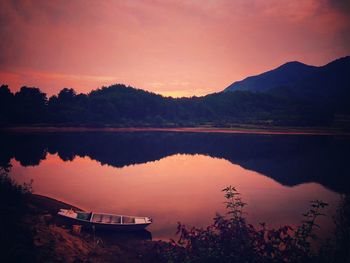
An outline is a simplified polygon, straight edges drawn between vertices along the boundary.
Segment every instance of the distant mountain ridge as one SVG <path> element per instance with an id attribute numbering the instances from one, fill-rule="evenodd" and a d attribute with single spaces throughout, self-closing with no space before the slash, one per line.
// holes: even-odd
<path id="1" fill-rule="evenodd" d="M 344 57 L 321 67 L 308 66 L 299 62 L 290 62 L 268 72 L 235 83 L 223 92 L 214 93 L 199 97 L 181 98 L 166 97 L 120 84 L 104 87 L 94 90 L 87 94 L 78 94 L 72 89 L 63 88 L 57 95 L 49 97 L 38 88 L 25 86 L 13 94 L 7 85 L 0 85 L 0 126 L 24 126 L 28 125 L 51 126 L 82 126 L 133 127 L 182 127 L 205 126 L 228 127 L 240 124 L 287 126 L 335 126 L 350 129 L 350 57 Z"/>
<path id="2" fill-rule="evenodd" d="M 296 61 L 286 63 L 274 69 L 255 76 L 248 77 L 240 81 L 236 81 L 225 89 L 224 92 L 239 91 L 237 90 L 244 91 L 268 93 L 285 94 L 293 95 L 300 98 L 307 98 L 311 96 L 315 99 L 341 99 L 344 95 L 349 96 L 350 80 L 350 56 L 346 56 L 333 61 L 321 67 L 307 65 Z"/>

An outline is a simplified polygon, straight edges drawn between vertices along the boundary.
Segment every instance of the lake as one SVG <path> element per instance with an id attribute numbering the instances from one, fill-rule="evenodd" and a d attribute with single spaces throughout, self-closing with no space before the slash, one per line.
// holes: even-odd
<path id="1" fill-rule="evenodd" d="M 268 226 L 275 227 L 286 224 L 297 226 L 302 219 L 301 214 L 306 211 L 311 200 L 320 199 L 330 204 L 326 211 L 327 217 L 321 219 L 321 235 L 330 231 L 332 227 L 332 217 L 335 213 L 341 194 L 349 193 L 349 160 L 350 140 L 348 136 L 241 134 L 147 131 L 121 132 L 85 131 L 87 132 L 2 132 L 0 142 L 0 162 L 2 166 L 12 165 L 10 174 L 19 184 L 33 180 L 33 192 L 60 200 L 83 209 L 110 213 L 151 216 L 155 221 L 148 229 L 156 240 L 174 238 L 178 221 L 189 226 L 208 226 L 216 213 L 225 213 L 222 189 L 229 185 L 236 187 L 247 204 L 246 211 L 248 221 L 254 224 L 265 221 Z"/>

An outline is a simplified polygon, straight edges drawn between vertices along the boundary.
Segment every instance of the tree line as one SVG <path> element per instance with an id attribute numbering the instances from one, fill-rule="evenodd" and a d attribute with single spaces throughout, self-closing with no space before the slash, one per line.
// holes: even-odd
<path id="1" fill-rule="evenodd" d="M 304 101 L 277 94 L 261 93 L 255 93 L 246 91 L 226 92 L 215 93 L 200 97 L 177 98 L 167 97 L 121 84 L 117 84 L 107 87 L 103 87 L 92 91 L 87 94 L 77 93 L 74 89 L 64 88 L 56 95 L 49 97 L 38 88 L 24 86 L 18 91 L 13 94 L 7 85 L 0 86 L 0 126 L 33 125 L 81 126 L 112 126 L 116 127 L 145 126 L 161 127 L 206 125 L 213 126 L 228 126 L 236 124 L 291 125 L 303 126 L 308 125 L 330 125 L 334 118 L 334 113 L 330 107 L 325 107 L 320 103 L 309 101 Z"/>

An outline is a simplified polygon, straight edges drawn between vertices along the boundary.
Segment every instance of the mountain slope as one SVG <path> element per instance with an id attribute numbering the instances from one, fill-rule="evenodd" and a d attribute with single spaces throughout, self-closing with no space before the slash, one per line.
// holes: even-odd
<path id="1" fill-rule="evenodd" d="M 200 97 L 182 98 L 165 97 L 121 84 L 117 84 L 95 90 L 87 94 L 78 94 L 72 89 L 62 89 L 59 94 L 47 98 L 46 94 L 34 87 L 22 87 L 17 93 L 12 93 L 7 85 L 0 86 L 0 126 L 41 124 L 41 125 L 80 126 L 113 126 L 122 127 L 151 126 L 155 127 L 164 126 L 190 126 L 205 125 L 230 127 L 239 123 L 261 125 L 305 126 L 323 126 L 336 125 L 350 128 L 350 57 L 345 57 L 330 63 L 322 67 L 309 66 L 298 62 L 289 62 L 274 70 L 255 76 L 234 84 L 226 90 L 235 92 L 219 92 Z"/>
<path id="2" fill-rule="evenodd" d="M 344 95 L 349 97 L 350 79 L 350 55 L 336 60 L 320 67 L 306 65 L 299 62 L 289 62 L 277 68 L 259 75 L 249 77 L 241 81 L 234 82 L 224 90 L 224 92 L 241 90 L 243 91 L 262 92 L 266 92 L 278 94 L 294 95 L 294 96 L 307 99 L 310 95 L 315 99 L 319 98 L 328 100 L 329 99 L 334 100 L 341 99 Z"/>

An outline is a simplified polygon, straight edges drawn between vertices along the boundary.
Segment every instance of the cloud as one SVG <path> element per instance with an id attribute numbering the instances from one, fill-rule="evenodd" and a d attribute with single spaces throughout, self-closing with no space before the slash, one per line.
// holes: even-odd
<path id="1" fill-rule="evenodd" d="M 350 14 L 350 1 L 346 0 L 329 0 L 325 2 L 329 5 L 329 6 L 334 8 L 344 13 L 349 14 Z"/>
<path id="2" fill-rule="evenodd" d="M 31 82 L 51 93 L 60 86 L 69 84 L 83 90 L 98 87 L 116 79 L 130 85 L 155 91 L 169 91 L 180 89 L 198 93 L 204 90 L 208 92 L 219 91 L 234 81 L 272 68 L 290 60 L 300 60 L 309 64 L 323 64 L 333 59 L 350 53 L 350 28 L 349 1 L 341 0 L 265 0 L 218 0 L 214 1 L 176 0 L 172 1 L 150 0 L 139 1 L 133 0 L 118 1 L 66 0 L 6 0 L 1 2 L 0 15 L 0 71 L 18 73 L 17 82 L 12 75 L 2 73 L 2 80 L 18 88 L 19 83 Z M 86 76 L 108 76 L 115 79 L 102 79 Z M 35 72 L 46 72 L 36 76 Z M 72 76 L 85 76 L 80 79 Z"/>
<path id="3" fill-rule="evenodd" d="M 65 74 L 53 72 L 31 71 L 23 70 L 25 71 L 0 71 L 0 79 L 4 79 L 8 80 L 11 84 L 15 84 L 17 88 L 12 90 L 18 90 L 22 86 L 33 86 L 43 88 L 49 95 L 53 95 L 58 93 L 63 87 L 73 87 L 79 92 L 88 93 L 91 89 L 95 89 L 104 85 L 108 85 L 114 83 L 118 83 L 118 78 L 114 76 L 88 75 L 79 75 Z"/>

